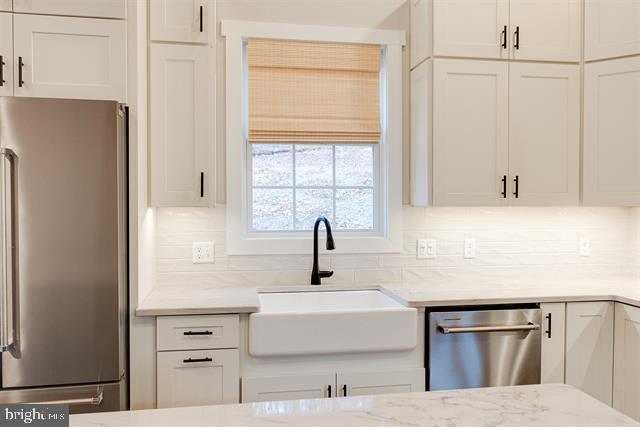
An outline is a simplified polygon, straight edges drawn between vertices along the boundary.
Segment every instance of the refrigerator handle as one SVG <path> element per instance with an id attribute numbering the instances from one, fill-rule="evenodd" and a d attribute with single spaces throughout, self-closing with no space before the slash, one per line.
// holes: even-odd
<path id="1" fill-rule="evenodd" d="M 18 337 L 17 292 L 16 257 L 16 237 L 15 224 L 16 176 L 15 169 L 17 157 L 10 148 L 0 148 L 0 156 L 9 160 L 9 173 L 10 181 L 7 187 L 4 165 L 0 169 L 2 176 L 0 180 L 0 205 L 2 209 L 0 213 L 0 236 L 2 246 L 0 250 L 1 254 L 0 266 L 2 270 L 0 276 L 0 352 L 10 351 L 15 348 Z M 8 189 L 11 194 L 6 194 Z M 6 208 L 9 203 L 9 209 Z"/>

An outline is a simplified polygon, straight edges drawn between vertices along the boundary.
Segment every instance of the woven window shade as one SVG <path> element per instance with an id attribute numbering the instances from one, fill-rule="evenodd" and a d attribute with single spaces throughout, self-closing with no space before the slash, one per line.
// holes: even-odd
<path id="1" fill-rule="evenodd" d="M 249 93 L 249 141 L 253 143 L 361 143 L 374 144 L 380 142 L 380 70 L 381 48 L 377 45 L 319 43 L 264 39 L 248 39 Z"/>

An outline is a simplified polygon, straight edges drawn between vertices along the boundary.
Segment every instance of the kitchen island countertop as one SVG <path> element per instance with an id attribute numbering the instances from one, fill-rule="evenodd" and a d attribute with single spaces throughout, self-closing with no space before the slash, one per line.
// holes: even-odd
<path id="1" fill-rule="evenodd" d="M 255 403 L 242 404 L 74 415 L 70 417 L 70 426 L 98 426 L 105 427 L 128 426 L 297 426 L 421 426 L 476 427 L 481 426 L 520 427 L 587 427 L 640 426 L 640 424 L 571 386 L 557 384 L 458 390 L 439 392 L 423 392 L 370 396 Z"/>

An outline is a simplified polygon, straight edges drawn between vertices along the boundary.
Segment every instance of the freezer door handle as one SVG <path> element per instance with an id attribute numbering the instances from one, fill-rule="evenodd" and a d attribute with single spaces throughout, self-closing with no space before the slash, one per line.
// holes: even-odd
<path id="1" fill-rule="evenodd" d="M 17 303 L 17 290 L 15 268 L 16 263 L 15 252 L 15 241 L 16 237 L 15 228 L 15 202 L 16 198 L 15 167 L 17 157 L 11 149 L 5 148 L 0 148 L 0 155 L 3 161 L 0 168 L 0 271 L 0 352 L 9 351 L 16 347 L 18 326 Z M 8 160 L 9 166 L 8 174 L 5 165 L 4 159 Z"/>
<path id="2" fill-rule="evenodd" d="M 91 397 L 74 399 L 70 399 L 49 401 L 31 402 L 28 404 L 54 405 L 67 405 L 71 406 L 88 405 L 98 406 L 102 404 L 103 400 L 103 396 L 104 392 L 103 387 L 98 387 L 97 391 L 95 396 Z"/>

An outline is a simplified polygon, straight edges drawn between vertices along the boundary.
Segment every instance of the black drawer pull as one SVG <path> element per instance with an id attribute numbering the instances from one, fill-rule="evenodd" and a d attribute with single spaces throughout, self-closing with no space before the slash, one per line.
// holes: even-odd
<path id="1" fill-rule="evenodd" d="M 346 397 L 347 397 L 347 386 L 345 383 L 343 386 L 343 396 Z"/>
<path id="2" fill-rule="evenodd" d="M 200 19 L 199 25 L 199 29 L 202 34 L 203 30 L 203 6 L 200 6 L 199 9 L 199 21 Z"/>
<path id="3" fill-rule="evenodd" d="M 515 190 L 513 194 L 516 197 L 514 198 L 519 198 L 519 177 L 520 176 L 516 175 L 514 180 L 515 186 Z"/>
<path id="4" fill-rule="evenodd" d="M 552 334 L 552 314 L 550 313 L 545 316 L 545 317 L 548 321 L 547 331 L 546 329 L 545 333 L 546 333 L 548 338 L 551 338 Z"/>
<path id="5" fill-rule="evenodd" d="M 195 336 L 208 335 L 212 335 L 213 333 L 214 332 L 210 331 L 206 330 L 208 331 L 187 331 L 183 333 L 186 336 Z"/>
<path id="6" fill-rule="evenodd" d="M 190 358 L 186 359 L 183 360 L 184 363 L 188 363 L 207 362 L 212 362 L 213 360 L 212 358 L 206 357 L 204 358 L 194 359 Z"/>
<path id="7" fill-rule="evenodd" d="M 6 65 L 4 61 L 4 59 L 2 55 L 0 55 L 0 87 L 4 86 L 5 81 L 4 78 L 4 66 Z"/>
<path id="8" fill-rule="evenodd" d="M 505 25 L 501 34 L 502 36 L 502 43 L 501 45 L 503 49 L 507 49 L 508 38 L 507 27 L 506 25 Z"/>
<path id="9" fill-rule="evenodd" d="M 200 175 L 200 197 L 203 198 L 204 196 L 204 172 L 201 172 Z"/>
<path id="10" fill-rule="evenodd" d="M 331 398 L 332 396 L 332 386 L 330 385 L 327 386 L 328 393 L 328 397 Z"/>
<path id="11" fill-rule="evenodd" d="M 18 61 L 18 85 L 19 87 L 23 87 L 24 83 L 23 78 L 23 70 L 24 64 L 23 60 L 21 56 L 19 56 Z"/>
<path id="12" fill-rule="evenodd" d="M 514 46 L 516 50 L 519 50 L 520 44 L 520 31 L 519 26 L 516 26 L 515 35 L 515 41 Z"/>
<path id="13" fill-rule="evenodd" d="M 506 200 L 507 196 L 507 176 L 505 175 L 503 175 L 502 182 L 502 190 L 501 194 Z"/>

